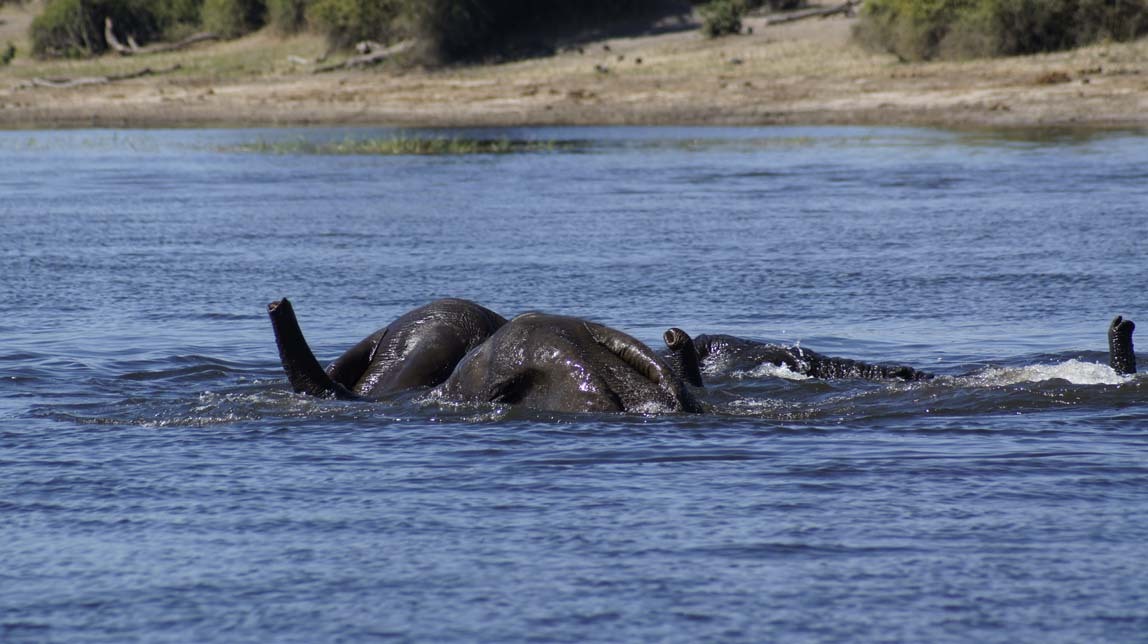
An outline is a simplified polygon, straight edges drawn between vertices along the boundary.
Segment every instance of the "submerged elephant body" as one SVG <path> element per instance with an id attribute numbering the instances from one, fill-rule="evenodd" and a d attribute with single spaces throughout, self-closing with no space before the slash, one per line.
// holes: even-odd
<path id="1" fill-rule="evenodd" d="M 700 335 L 692 340 L 699 364 L 704 368 L 719 363 L 726 368 L 751 368 L 768 363 L 814 378 L 848 378 L 874 380 L 898 380 L 911 381 L 930 380 L 936 376 L 905 365 L 877 364 L 828 356 L 806 349 L 761 342 L 722 334 Z M 1111 322 L 1108 331 L 1109 365 L 1119 375 L 1136 374 L 1136 360 L 1133 342 L 1134 322 L 1117 315 Z"/>
<path id="2" fill-rule="evenodd" d="M 676 371 L 643 343 L 613 328 L 576 318 L 535 313 L 522 314 L 509 322 L 492 311 L 467 300 L 441 299 L 413 310 L 359 342 L 324 370 L 318 363 L 301 332 L 290 301 L 283 299 L 268 306 L 282 364 L 294 391 L 319 396 L 377 399 L 411 389 L 437 387 L 443 397 L 460 401 L 511 403 L 542 411 L 573 412 L 644 411 L 697 411 L 701 410 Z"/>
<path id="3" fill-rule="evenodd" d="M 435 386 L 445 381 L 462 358 L 506 323 L 505 318 L 471 301 L 459 299 L 441 299 L 410 311 L 357 344 L 332 363 L 326 370 L 332 380 L 346 387 L 361 397 L 376 398 L 414 388 Z"/>
<path id="4" fill-rule="evenodd" d="M 750 368 L 769 363 L 779 367 L 783 366 L 796 373 L 815 378 L 846 378 L 876 380 L 896 379 L 910 381 L 931 379 L 934 375 L 903 365 L 872 364 L 849 359 L 827 356 L 807 349 L 760 342 L 723 334 L 698 335 L 693 341 L 700 361 L 704 367 L 718 362 L 731 366 Z"/>
<path id="5" fill-rule="evenodd" d="M 435 386 L 445 381 L 459 361 L 471 350 L 483 342 L 507 321 L 500 315 L 473 302 L 461 299 L 440 299 L 410 311 L 361 341 L 338 358 L 325 371 L 319 365 L 302 335 L 289 300 L 283 299 L 268 306 L 284 368 L 295 391 L 315 395 L 334 395 L 339 397 L 376 399 L 410 389 Z"/>
<path id="6" fill-rule="evenodd" d="M 662 357 L 636 339 L 615 329 L 583 319 L 533 312 L 508 320 L 484 307 L 463 299 L 440 299 L 410 311 L 356 344 L 323 370 L 302 335 L 290 301 L 283 299 L 268 306 L 281 361 L 294 391 L 319 396 L 378 399 L 413 389 L 438 387 L 437 394 L 446 399 L 464 402 L 514 404 L 541 411 L 566 412 L 704 412 L 704 406 L 694 395 L 703 387 L 701 369 L 753 368 L 768 362 L 814 378 L 928 380 L 934 376 L 903 365 L 872 364 L 828 356 L 797 347 L 788 347 L 719 334 L 691 337 L 679 328 L 668 329 L 663 337 L 669 352 Z M 1137 365 L 1132 340 L 1134 323 L 1117 316 L 1109 327 L 1110 366 L 1119 374 L 1135 374 Z"/>
<path id="7" fill-rule="evenodd" d="M 537 410 L 567 412 L 638 412 L 701 411 L 699 406 L 676 371 L 646 345 L 626 334 L 603 325 L 576 318 L 532 312 L 514 318 L 463 359 L 439 390 L 445 398 L 463 401 L 519 404 Z"/>

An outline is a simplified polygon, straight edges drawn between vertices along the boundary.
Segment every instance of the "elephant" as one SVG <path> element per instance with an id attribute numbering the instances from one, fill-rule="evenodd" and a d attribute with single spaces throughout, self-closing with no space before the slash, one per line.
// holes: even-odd
<path id="1" fill-rule="evenodd" d="M 506 319 L 485 307 L 464 299 L 440 299 L 410 311 L 353 346 L 324 370 L 320 366 L 302 334 L 291 303 L 285 298 L 267 305 L 282 364 L 294 391 L 319 396 L 332 396 L 345 399 L 357 398 L 378 399 L 411 389 L 433 387 L 445 381 L 463 357 L 506 323 Z"/>
<path id="2" fill-rule="evenodd" d="M 638 340 L 616 329 L 578 318 L 534 312 L 522 314 L 509 321 L 493 311 L 466 299 L 441 299 L 412 310 L 353 346 L 323 370 L 306 342 L 290 302 L 285 298 L 267 305 L 280 357 L 294 392 L 348 399 L 379 399 L 412 389 L 433 387 L 443 398 L 473 402 L 517 403 L 537 410 L 563 412 L 706 412 L 707 406 L 697 398 L 703 385 L 702 367 L 716 362 L 755 366 L 769 362 L 811 377 L 876 379 L 927 380 L 935 376 L 907 366 L 875 364 L 828 356 L 797 347 L 787 347 L 720 334 L 691 337 L 678 327 L 670 328 L 662 335 L 669 353 L 659 355 Z M 1136 362 L 1132 338 L 1135 323 L 1118 315 L 1108 327 L 1110 366 L 1120 375 L 1136 374 Z"/>
<path id="3" fill-rule="evenodd" d="M 460 361 L 452 374 L 437 390 L 444 399 L 468 402 L 519 404 L 540 411 L 597 413 L 604 412 L 702 412 L 703 408 L 677 369 L 640 341 L 616 329 L 578 318 L 529 311 L 513 318 Z"/>
<path id="4" fill-rule="evenodd" d="M 691 351 L 696 357 L 676 358 L 672 355 L 666 358 L 673 364 L 679 364 L 678 360 L 693 361 L 700 367 L 719 361 L 752 367 L 767 363 L 786 367 L 797 373 L 816 378 L 849 378 L 873 380 L 892 380 L 917 381 L 934 379 L 935 375 L 904 365 L 872 364 L 849 359 L 832 357 L 798 347 L 788 347 L 721 334 L 703 335 L 693 338 Z M 1136 361 L 1132 337 L 1135 325 L 1132 320 L 1117 315 L 1110 324 L 1108 332 L 1109 352 L 1109 365 L 1119 375 L 1136 374 Z M 679 346 L 690 339 L 681 329 L 672 328 L 666 332 L 666 343 L 674 354 L 681 355 L 686 350 L 672 346 L 670 338 L 674 335 Z M 697 382 L 690 380 L 690 368 L 684 368 L 684 375 L 691 383 L 701 386 L 700 375 Z"/>
<path id="5" fill-rule="evenodd" d="M 845 378 L 875 380 L 895 380 L 915 381 L 932 379 L 934 375 L 903 365 L 872 364 L 844 358 L 833 357 L 799 347 L 791 347 L 761 342 L 723 334 L 702 334 L 692 339 L 700 366 L 717 363 L 750 367 L 771 363 L 777 366 L 784 366 L 796 373 L 815 378 Z"/>

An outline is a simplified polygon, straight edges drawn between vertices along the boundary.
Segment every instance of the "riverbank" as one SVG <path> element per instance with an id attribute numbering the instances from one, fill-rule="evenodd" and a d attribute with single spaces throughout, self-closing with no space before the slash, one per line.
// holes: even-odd
<path id="1" fill-rule="evenodd" d="M 0 71 L 0 128 L 330 125 L 468 126 L 631 124 L 850 124 L 935 126 L 957 128 L 1060 127 L 1148 127 L 1148 41 L 1101 45 L 1055 54 L 960 62 L 901 63 L 891 56 L 864 51 L 849 39 L 853 18 L 833 17 L 768 26 L 763 18 L 750 18 L 753 34 L 707 40 L 689 24 L 660 34 L 602 40 L 551 56 L 508 63 L 435 70 L 404 70 L 384 65 L 362 71 L 313 72 L 325 46 L 319 37 L 303 36 L 284 39 L 263 32 L 232 42 L 205 44 L 181 52 L 135 57 L 105 56 L 95 60 L 40 62 L 21 56 Z M 18 35 L 24 9 L 3 9 L 0 44 Z M 48 88 L 38 81 L 131 76 L 146 69 L 156 73 L 109 82 Z"/>

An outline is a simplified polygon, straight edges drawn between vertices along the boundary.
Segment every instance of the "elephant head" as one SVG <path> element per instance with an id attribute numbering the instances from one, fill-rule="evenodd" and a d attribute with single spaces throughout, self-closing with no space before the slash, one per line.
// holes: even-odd
<path id="1" fill-rule="evenodd" d="M 700 411 L 700 406 L 673 368 L 643 343 L 620 331 L 583 319 L 532 312 L 515 317 L 464 358 L 439 390 L 445 398 L 473 402 L 496 402 L 518 404 L 537 410 L 567 412 L 635 412 Z"/>

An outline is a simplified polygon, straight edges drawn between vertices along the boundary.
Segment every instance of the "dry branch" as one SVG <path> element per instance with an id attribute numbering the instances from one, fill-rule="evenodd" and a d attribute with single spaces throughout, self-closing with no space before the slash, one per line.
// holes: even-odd
<path id="1" fill-rule="evenodd" d="M 111 17 L 105 17 L 105 39 L 109 46 L 121 55 L 139 55 L 160 53 L 179 50 L 200 42 L 219 39 L 218 35 L 211 32 L 201 32 L 190 36 L 174 43 L 161 43 L 142 47 L 137 44 L 133 37 L 129 35 L 127 44 L 122 43 L 115 35 Z"/>
<path id="2" fill-rule="evenodd" d="M 38 87 L 58 89 L 82 86 L 103 84 L 155 75 L 170 73 L 180 69 L 181 65 L 177 64 L 167 68 L 155 69 L 148 67 L 132 72 L 112 75 L 72 78 L 49 78 L 35 77 L 23 86 L 30 87 Z"/>
<path id="3" fill-rule="evenodd" d="M 414 40 L 404 40 L 394 45 L 364 54 L 352 57 L 340 63 L 318 67 L 314 71 L 315 73 L 328 72 L 343 69 L 350 69 L 377 64 L 392 56 L 406 52 L 413 48 Z"/>

